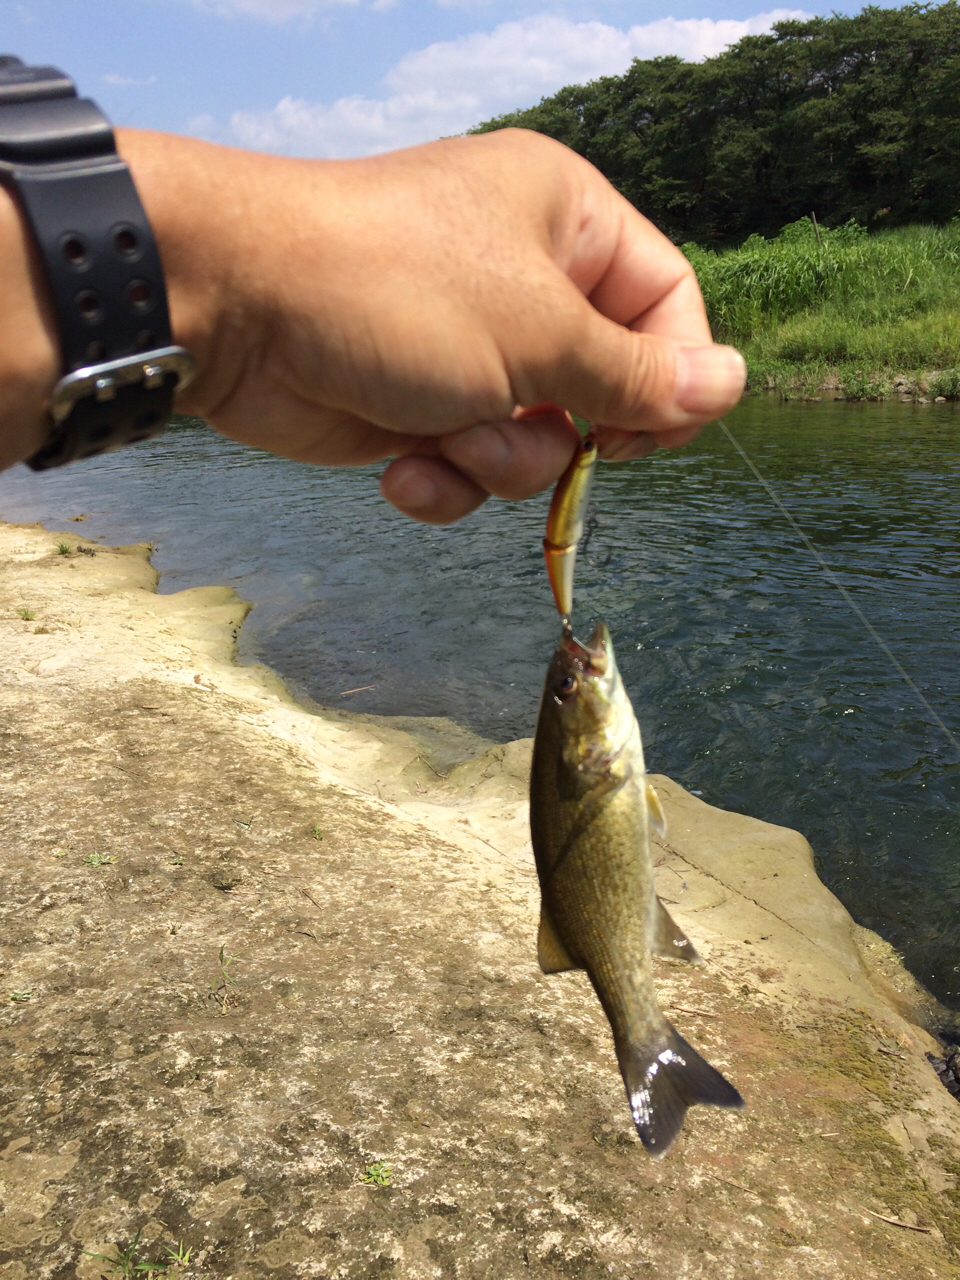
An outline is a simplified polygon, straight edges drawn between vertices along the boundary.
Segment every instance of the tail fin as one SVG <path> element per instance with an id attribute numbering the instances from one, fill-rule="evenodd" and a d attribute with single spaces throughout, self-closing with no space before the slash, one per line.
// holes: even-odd
<path id="1" fill-rule="evenodd" d="M 687 1108 L 698 1103 L 739 1109 L 745 1104 L 737 1090 L 714 1068 L 708 1063 L 667 1023 L 665 1036 L 656 1044 L 641 1046 L 625 1043 L 617 1047 L 618 1059 L 636 1129 L 646 1149 L 657 1158 L 664 1155 L 680 1131 Z"/>

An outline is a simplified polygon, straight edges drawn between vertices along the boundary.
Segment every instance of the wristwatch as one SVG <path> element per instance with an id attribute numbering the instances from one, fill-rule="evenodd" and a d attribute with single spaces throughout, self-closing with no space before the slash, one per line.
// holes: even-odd
<path id="1" fill-rule="evenodd" d="M 171 415 L 175 390 L 186 386 L 196 370 L 193 354 L 173 343 L 164 278 L 156 242 L 126 163 L 118 156 L 112 127 L 93 101 L 78 97 L 74 82 L 53 66 L 28 66 L 14 56 L 0 54 L 0 183 L 14 196 L 34 238 L 49 289 L 60 338 L 62 371 L 50 400 L 51 432 L 45 444 L 26 461 L 33 470 L 45 470 L 160 434 Z"/>

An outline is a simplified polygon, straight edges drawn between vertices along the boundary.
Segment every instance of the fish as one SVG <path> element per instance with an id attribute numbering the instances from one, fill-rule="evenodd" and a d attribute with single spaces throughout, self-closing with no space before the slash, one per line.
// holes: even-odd
<path id="1" fill-rule="evenodd" d="M 548 668 L 538 716 L 531 772 L 530 813 L 532 841 L 542 897 L 537 958 L 545 975 L 584 968 L 609 1022 L 634 1124 L 643 1146 L 655 1157 L 663 1157 L 681 1130 L 687 1109 L 695 1103 L 741 1109 L 742 1095 L 677 1032 L 660 1009 L 653 979 L 652 954 L 698 962 L 696 950 L 655 894 L 650 828 L 666 833 L 661 803 L 646 775 L 640 729 L 617 667 L 609 630 L 600 622 L 585 645 L 574 638 L 568 623 Z"/>

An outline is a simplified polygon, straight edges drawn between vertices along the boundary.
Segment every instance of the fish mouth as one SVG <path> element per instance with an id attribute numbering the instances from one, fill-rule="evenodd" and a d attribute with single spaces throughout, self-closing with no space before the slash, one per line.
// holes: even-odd
<path id="1" fill-rule="evenodd" d="M 571 631 L 565 633 L 560 647 L 566 659 L 566 671 L 579 671 L 582 685 L 582 705 L 593 726 L 591 733 L 592 745 L 584 748 L 584 756 L 579 759 L 577 767 L 581 771 L 587 762 L 593 770 L 607 771 L 616 765 L 629 743 L 631 726 L 634 722 L 633 713 L 623 691 L 608 626 L 598 622 L 586 643 L 574 637 Z"/>
<path id="2" fill-rule="evenodd" d="M 567 650 L 576 663 L 584 669 L 584 674 L 601 677 L 607 674 L 610 666 L 611 638 L 607 626 L 603 623 L 597 623 L 591 635 L 589 641 L 585 644 L 574 636 L 571 629 L 569 633 L 564 635 Z"/>

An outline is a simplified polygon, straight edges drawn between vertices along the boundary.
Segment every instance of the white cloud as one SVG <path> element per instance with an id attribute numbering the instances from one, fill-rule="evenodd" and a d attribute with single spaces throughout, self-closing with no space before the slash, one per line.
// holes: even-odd
<path id="1" fill-rule="evenodd" d="M 215 117 L 209 113 L 201 113 L 189 119 L 187 123 L 187 133 L 207 140 L 214 140 L 216 136 L 216 124 Z"/>
<path id="2" fill-rule="evenodd" d="M 139 79 L 114 73 L 107 73 L 102 76 L 103 82 L 112 86 L 131 87 L 143 87 L 152 85 L 157 82 L 157 77 L 153 75 L 143 79 Z"/>
<path id="3" fill-rule="evenodd" d="M 748 34 L 764 33 L 778 20 L 813 16 L 800 10 L 778 9 L 743 20 L 681 19 L 665 18 L 624 30 L 598 22 L 578 23 L 548 14 L 499 25 L 492 31 L 434 44 L 403 56 L 384 77 L 385 97 L 375 98 L 353 95 L 326 105 L 287 96 L 267 111 L 238 111 L 230 118 L 233 140 L 245 146 L 291 154 L 336 157 L 372 154 L 464 131 L 480 121 L 509 110 L 527 106 L 567 85 L 625 71 L 633 59 L 675 54 L 692 61 L 711 56 Z"/>
<path id="4" fill-rule="evenodd" d="M 358 0 L 192 0 L 194 6 L 202 11 L 228 18 L 242 16 L 278 23 L 283 23 L 295 18 L 311 18 L 322 8 L 328 8 L 331 4 L 356 3 Z"/>

